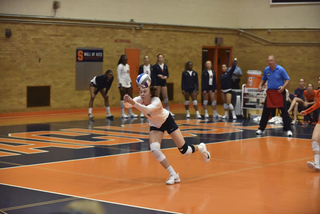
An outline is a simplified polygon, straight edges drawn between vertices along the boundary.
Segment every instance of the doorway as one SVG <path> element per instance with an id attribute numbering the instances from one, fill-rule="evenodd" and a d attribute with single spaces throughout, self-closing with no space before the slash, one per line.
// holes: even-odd
<path id="1" fill-rule="evenodd" d="M 221 90 L 220 79 L 222 72 L 221 65 L 226 64 L 229 68 L 232 64 L 232 47 L 227 47 L 203 46 L 202 49 L 202 70 L 206 69 L 205 68 L 205 62 L 209 60 L 212 62 L 212 69 L 216 72 L 217 88 L 217 104 L 223 104 L 221 96 Z"/>
<path id="2" fill-rule="evenodd" d="M 138 75 L 139 71 L 140 55 L 140 50 L 138 49 L 127 49 L 126 47 L 125 51 L 126 57 L 127 55 L 128 61 L 127 63 L 130 67 L 130 75 L 132 83 L 133 91 L 133 93 L 139 93 L 138 87 L 137 87 L 136 83 L 136 79 Z"/>

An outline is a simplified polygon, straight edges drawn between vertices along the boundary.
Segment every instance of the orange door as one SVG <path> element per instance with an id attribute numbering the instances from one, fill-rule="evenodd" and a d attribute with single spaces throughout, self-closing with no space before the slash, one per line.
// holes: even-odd
<path id="1" fill-rule="evenodd" d="M 133 89 L 133 93 L 137 93 L 139 92 L 135 82 L 137 76 L 139 71 L 139 66 L 140 60 L 139 55 L 140 57 L 140 50 L 138 49 L 125 49 L 125 53 L 128 59 L 128 62 L 127 62 L 130 67 L 130 76 L 132 81 Z"/>
<path id="2" fill-rule="evenodd" d="M 207 46 L 203 46 L 203 53 L 202 57 L 203 67 L 203 71 L 205 68 L 205 62 L 208 60 L 212 61 L 212 67 L 214 71 L 215 69 L 217 81 L 217 93 L 216 97 L 217 101 L 217 104 L 223 104 L 222 98 L 221 95 L 221 90 L 220 77 L 222 72 L 221 65 L 226 63 L 229 68 L 232 64 L 232 48 L 230 47 L 225 47 Z"/>

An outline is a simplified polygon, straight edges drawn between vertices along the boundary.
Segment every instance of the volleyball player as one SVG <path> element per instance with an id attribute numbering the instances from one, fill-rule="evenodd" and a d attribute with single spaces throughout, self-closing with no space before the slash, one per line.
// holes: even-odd
<path id="1" fill-rule="evenodd" d="M 180 179 L 179 175 L 175 171 L 164 154 L 160 150 L 162 138 L 163 140 L 164 131 L 167 131 L 175 143 L 181 153 L 186 156 L 195 152 L 200 151 L 205 162 L 208 162 L 210 159 L 210 153 L 208 152 L 204 143 L 200 143 L 199 145 L 187 145 L 177 125 L 168 110 L 164 109 L 160 100 L 156 95 L 157 88 L 150 86 L 151 87 L 141 88 L 140 86 L 140 96 L 136 97 L 133 100 L 127 93 L 124 97 L 124 104 L 126 108 L 134 107 L 141 111 L 148 118 L 150 127 L 150 133 L 149 137 L 150 149 L 152 153 L 158 162 L 170 173 L 170 177 L 167 179 L 166 184 L 171 185 L 169 184 L 179 183 Z"/>
<path id="2" fill-rule="evenodd" d="M 169 102 L 168 95 L 166 81 L 169 77 L 169 73 L 167 65 L 166 66 L 163 62 L 164 58 L 162 54 L 158 54 L 157 58 L 157 62 L 153 67 L 155 72 L 157 76 L 156 81 L 157 88 L 157 92 L 156 96 L 159 97 L 160 97 L 160 91 L 161 93 L 164 101 L 165 107 L 169 112 L 169 107 L 168 100 Z M 171 115 L 174 116 L 174 114 L 170 112 Z"/>
<path id="3" fill-rule="evenodd" d="M 318 172 L 320 171 L 319 159 L 320 153 L 319 143 L 320 139 L 320 115 L 318 121 L 313 131 L 312 138 L 312 147 L 314 155 L 314 162 L 310 162 L 310 161 L 307 162 L 307 166 L 311 169 L 313 169 Z M 300 114 L 304 116 L 316 110 L 320 107 L 320 90 L 319 88 L 316 92 L 316 99 L 315 104 L 306 110 L 301 112 Z"/>
<path id="4" fill-rule="evenodd" d="M 114 78 L 113 76 L 113 72 L 111 70 L 107 70 L 105 74 L 100 76 L 95 76 L 90 82 L 90 97 L 88 115 L 89 119 L 93 119 L 94 117 L 92 114 L 93 103 L 95 98 L 99 91 L 103 97 L 105 101 L 105 105 L 107 114 L 106 117 L 109 118 L 113 117 L 113 116 L 110 112 L 108 97 L 107 93 L 111 86 Z"/>
<path id="5" fill-rule="evenodd" d="M 139 74 L 144 73 L 148 75 L 151 79 L 152 80 L 151 85 L 152 86 L 156 86 L 156 76 L 158 75 L 156 75 L 152 65 L 149 62 L 149 56 L 147 55 L 145 56 L 144 57 L 144 64 L 140 65 L 139 68 Z M 141 111 L 140 117 L 143 118 L 144 116 L 142 112 Z"/>
<path id="6" fill-rule="evenodd" d="M 226 119 L 229 117 L 228 114 L 228 110 L 230 110 L 232 114 L 234 120 L 238 119 L 237 118 L 235 114 L 234 108 L 232 104 L 231 105 L 232 95 L 232 79 L 233 73 L 235 70 L 237 62 L 235 57 L 233 64 L 233 65 L 229 71 L 225 63 L 224 65 L 223 63 L 222 68 L 223 74 L 222 72 L 220 80 L 221 86 L 221 91 L 222 99 L 224 104 L 223 105 L 225 111 L 225 115 L 221 117 L 223 118 L 221 119 Z"/>
<path id="7" fill-rule="evenodd" d="M 185 100 L 186 118 L 190 118 L 189 107 L 189 98 L 191 95 L 193 106 L 196 112 L 196 116 L 197 120 L 202 118 L 198 110 L 198 105 L 197 100 L 198 90 L 199 86 L 198 75 L 196 71 L 193 71 L 193 64 L 190 60 L 186 65 L 186 70 L 182 72 L 181 85 L 182 92 L 185 98 Z"/>
<path id="8" fill-rule="evenodd" d="M 207 109 L 208 100 L 210 97 L 212 107 L 213 109 L 213 117 L 220 118 L 218 117 L 223 117 L 217 113 L 216 106 L 217 82 L 216 84 L 216 74 L 214 70 L 212 70 L 212 65 L 211 61 L 206 61 L 205 65 L 206 69 L 202 71 L 202 82 L 201 82 L 203 98 L 203 106 L 205 113 L 205 118 L 209 118 L 209 115 Z"/>
<path id="9" fill-rule="evenodd" d="M 127 115 L 125 114 L 124 107 L 124 103 L 123 98 L 125 94 L 130 94 L 128 95 L 132 96 L 132 92 L 133 88 L 132 87 L 132 83 L 130 75 L 130 67 L 127 63 L 127 56 L 122 54 L 118 62 L 117 72 L 118 80 L 118 86 L 120 94 L 120 100 L 121 114 L 121 118 L 125 119 L 130 118 L 135 118 L 138 116 L 132 112 L 132 108 L 129 108 L 129 114 Z"/>

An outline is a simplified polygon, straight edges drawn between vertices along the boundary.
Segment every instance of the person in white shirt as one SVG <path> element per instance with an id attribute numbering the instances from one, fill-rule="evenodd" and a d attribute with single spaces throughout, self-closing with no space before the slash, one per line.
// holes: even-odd
<path id="1" fill-rule="evenodd" d="M 133 117 L 137 117 L 137 115 L 132 112 L 132 108 L 129 108 L 129 114 L 127 115 L 125 114 L 124 107 L 124 103 L 123 98 L 125 94 L 130 94 L 128 95 L 132 96 L 132 92 L 133 88 L 132 87 L 132 83 L 130 75 L 130 67 L 127 63 L 127 56 L 122 54 L 118 62 L 117 72 L 118 82 L 118 86 L 120 93 L 120 100 L 121 114 L 121 118 L 125 119 L 129 117 L 131 118 Z"/>
<path id="2" fill-rule="evenodd" d="M 150 149 L 152 153 L 159 163 L 170 173 L 170 177 L 167 179 L 166 184 L 170 185 L 171 184 L 178 183 L 181 181 L 179 176 L 170 164 L 166 157 L 162 152 L 160 148 L 162 139 L 163 139 L 164 131 L 167 131 L 175 143 L 181 153 L 185 155 L 188 155 L 198 151 L 202 153 L 202 157 L 206 163 L 210 160 L 210 153 L 208 152 L 204 143 L 200 143 L 199 145 L 187 145 L 182 135 L 180 130 L 168 110 L 164 109 L 160 100 L 156 95 L 156 87 L 150 86 L 146 88 L 140 88 L 140 96 L 136 97 L 133 99 L 127 93 L 124 97 L 124 104 L 126 108 L 134 107 L 141 111 L 148 118 L 150 127 L 150 133 L 149 137 Z"/>

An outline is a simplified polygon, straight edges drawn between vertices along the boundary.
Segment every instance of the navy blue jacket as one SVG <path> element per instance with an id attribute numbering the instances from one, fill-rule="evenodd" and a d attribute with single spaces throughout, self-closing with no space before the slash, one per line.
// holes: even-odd
<path id="1" fill-rule="evenodd" d="M 181 85 L 181 89 L 185 91 L 188 90 L 194 90 L 198 91 L 199 86 L 198 75 L 196 71 L 192 71 L 192 75 L 190 76 L 189 72 L 186 70 L 182 72 Z"/>
<path id="2" fill-rule="evenodd" d="M 96 84 L 97 88 L 95 92 L 96 95 L 101 89 L 106 88 L 105 94 L 106 93 L 107 95 L 108 90 L 109 90 L 112 84 L 114 78 L 113 76 L 111 80 L 110 81 L 107 77 L 107 74 L 103 74 L 105 75 L 96 76 Z"/>
<path id="3" fill-rule="evenodd" d="M 153 68 L 153 65 L 150 64 L 150 69 L 151 75 L 150 73 L 151 82 L 151 86 L 156 86 L 157 75 L 156 74 Z M 143 64 L 139 66 L 139 74 L 144 73 L 144 67 L 143 69 L 144 64 Z"/>
<path id="4" fill-rule="evenodd" d="M 299 88 L 295 89 L 294 96 L 295 97 L 297 97 L 303 100 L 304 100 L 304 96 L 303 95 L 305 89 L 306 91 L 306 88 L 302 89 Z"/>
<path id="5" fill-rule="evenodd" d="M 231 89 L 232 89 L 232 80 L 233 72 L 235 71 L 237 62 L 238 61 L 234 60 L 233 64 L 230 70 L 226 72 L 224 72 L 222 73 L 220 78 L 221 88 L 222 90 Z"/>
<path id="6" fill-rule="evenodd" d="M 153 71 L 154 70 L 157 77 L 156 80 L 157 85 L 161 85 L 166 83 L 166 80 L 164 80 L 157 76 L 160 75 L 167 76 L 167 78 L 169 78 L 169 74 L 167 65 L 164 64 L 163 69 L 163 71 L 157 62 L 153 67 Z"/>
<path id="7" fill-rule="evenodd" d="M 202 76 L 202 80 L 201 84 L 202 88 L 202 92 L 204 91 L 208 91 L 209 89 L 209 78 L 210 78 L 209 73 L 207 69 L 205 69 L 204 71 L 203 69 Z M 212 91 L 214 92 L 217 88 L 216 78 L 216 74 L 214 70 L 212 70 L 213 75 L 212 88 L 211 87 L 210 89 L 214 90 Z"/>

